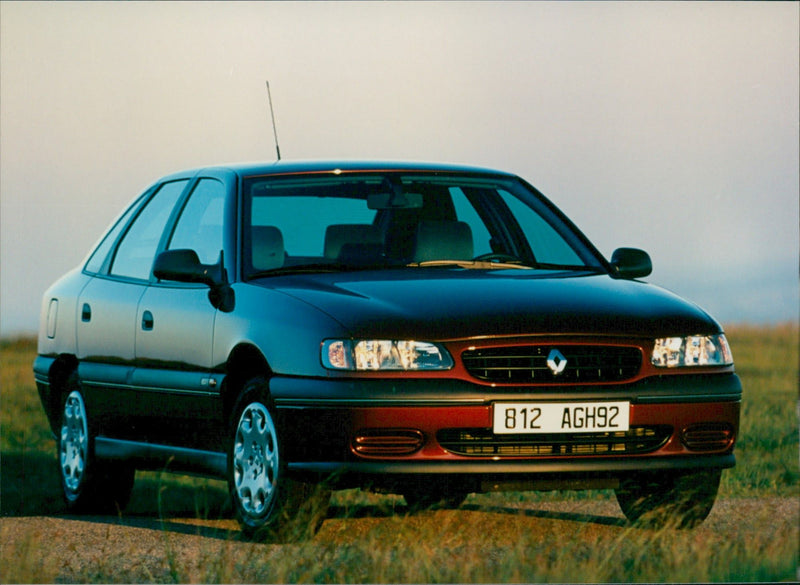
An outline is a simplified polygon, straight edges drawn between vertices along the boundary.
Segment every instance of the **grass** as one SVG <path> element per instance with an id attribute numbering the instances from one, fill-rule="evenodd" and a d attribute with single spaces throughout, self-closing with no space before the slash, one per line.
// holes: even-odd
<path id="1" fill-rule="evenodd" d="M 744 391 L 741 419 L 740 436 L 736 447 L 737 466 L 732 473 L 724 474 L 724 487 L 727 493 L 735 496 L 798 495 L 798 414 L 798 382 L 800 377 L 798 373 L 798 327 L 785 325 L 769 329 L 742 327 L 732 329 L 728 334 L 732 349 L 737 372 L 742 380 Z"/>
<path id="2" fill-rule="evenodd" d="M 130 507 L 118 518 L 89 518 L 83 542 L 73 542 L 62 527 L 60 536 L 73 551 L 75 566 L 56 564 L 49 533 L 24 529 L 27 516 L 63 516 L 54 443 L 38 400 L 31 371 L 36 343 L 25 339 L 0 341 L 0 582 L 191 582 L 669 582 L 781 581 L 798 579 L 798 529 L 795 506 L 793 520 L 773 516 L 778 498 L 799 499 L 798 438 L 798 327 L 786 325 L 766 328 L 740 326 L 727 329 L 738 371 L 745 389 L 736 467 L 724 473 L 718 508 L 744 513 L 751 523 L 738 523 L 722 515 L 711 530 L 707 524 L 693 531 L 635 529 L 623 523 L 611 491 L 534 493 L 524 492 L 472 495 L 461 509 L 407 515 L 401 498 L 351 490 L 334 494 L 332 510 L 317 537 L 299 545 L 242 543 L 230 514 L 223 482 L 155 473 L 139 473 Z M 160 535 L 144 554 L 128 540 L 141 537 L 142 532 Z M 567 512 L 551 506 L 567 500 Z"/>

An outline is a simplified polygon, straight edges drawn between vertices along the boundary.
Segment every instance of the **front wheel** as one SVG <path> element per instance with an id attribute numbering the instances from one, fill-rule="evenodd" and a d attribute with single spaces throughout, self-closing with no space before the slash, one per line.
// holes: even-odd
<path id="1" fill-rule="evenodd" d="M 618 502 L 625 516 L 631 521 L 645 526 L 658 527 L 694 528 L 703 522 L 713 507 L 721 480 L 721 469 L 691 473 L 675 474 L 657 474 L 645 475 L 623 482 L 621 486 L 615 490 Z"/>
<path id="2" fill-rule="evenodd" d="M 61 426 L 58 441 L 58 457 L 63 497 L 68 509 L 74 512 L 86 512 L 117 513 L 124 509 L 130 498 L 134 482 L 135 468 L 119 463 L 98 460 L 94 457 L 88 417 L 84 399 L 75 374 L 70 379 L 70 391 L 65 400 L 62 411 Z"/>
<path id="3" fill-rule="evenodd" d="M 268 538 L 293 541 L 308 538 L 316 532 L 324 519 L 331 493 L 319 488 L 292 480 L 287 475 L 287 465 L 272 409 L 265 389 L 266 383 L 261 379 L 255 379 L 248 383 L 235 408 L 228 452 L 229 466 L 229 488 L 236 516 L 246 537 L 262 540 Z"/>

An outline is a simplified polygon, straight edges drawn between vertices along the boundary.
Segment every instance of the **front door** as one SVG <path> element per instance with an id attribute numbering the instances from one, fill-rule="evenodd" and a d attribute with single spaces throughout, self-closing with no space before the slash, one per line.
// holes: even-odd
<path id="1" fill-rule="evenodd" d="M 219 448 L 224 421 L 220 396 L 221 366 L 212 362 L 214 326 L 217 311 L 209 300 L 209 288 L 205 285 L 159 282 L 148 287 L 141 299 L 137 312 L 135 342 L 136 367 L 130 383 L 152 409 L 146 439 L 157 443 L 206 449 Z M 223 182 L 205 177 L 194 185 L 188 200 L 184 205 L 166 249 L 194 249 L 203 264 L 213 264 L 219 259 L 223 244 L 223 224 L 225 189 Z"/>

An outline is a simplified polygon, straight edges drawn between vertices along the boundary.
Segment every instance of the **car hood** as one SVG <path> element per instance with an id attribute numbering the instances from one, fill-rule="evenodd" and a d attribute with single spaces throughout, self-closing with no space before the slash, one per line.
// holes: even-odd
<path id="1" fill-rule="evenodd" d="M 645 282 L 616 279 L 604 274 L 571 273 L 511 270 L 474 270 L 420 268 L 416 269 L 281 276 L 264 279 L 258 283 L 300 300 L 329 315 L 343 325 L 354 337 L 405 338 L 438 340 L 548 333 L 652 336 L 664 336 L 719 332 L 719 326 L 709 315 L 696 306 L 665 290 Z"/>

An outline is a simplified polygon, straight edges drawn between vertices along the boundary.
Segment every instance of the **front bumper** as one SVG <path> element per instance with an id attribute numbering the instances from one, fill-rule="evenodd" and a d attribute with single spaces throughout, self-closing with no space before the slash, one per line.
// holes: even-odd
<path id="1" fill-rule="evenodd" d="M 288 464 L 290 473 L 298 479 L 315 482 L 327 482 L 329 486 L 341 488 L 369 486 L 403 494 L 404 487 L 433 482 L 439 485 L 457 486 L 457 490 L 467 493 L 477 493 L 493 491 L 539 491 L 573 489 L 612 489 L 618 487 L 623 480 L 639 474 L 686 473 L 703 470 L 732 468 L 736 463 L 733 452 L 724 455 L 661 458 L 653 457 L 627 460 L 617 459 L 575 460 L 557 462 L 547 461 L 517 461 L 495 462 L 479 461 L 349 462 L 296 462 Z"/>
<path id="2" fill-rule="evenodd" d="M 742 384 L 734 373 L 714 375 L 676 375 L 648 378 L 628 385 L 573 387 L 515 388 L 489 388 L 458 380 L 347 379 L 317 380 L 275 377 L 270 382 L 270 390 L 278 411 L 291 473 L 297 477 L 332 478 L 336 484 L 362 485 L 368 481 L 383 485 L 429 476 L 450 477 L 455 481 L 475 482 L 470 491 L 484 490 L 487 485 L 524 482 L 535 485 L 569 485 L 594 479 L 604 486 L 635 473 L 733 467 L 735 460 L 733 449 L 738 431 Z M 626 400 L 630 402 L 630 426 L 639 429 L 661 428 L 663 439 L 649 449 L 627 452 L 604 447 L 586 452 L 563 445 L 543 449 L 477 450 L 477 455 L 455 452 L 441 441 L 442 431 L 470 430 L 491 441 L 493 403 L 500 401 L 549 401 L 583 401 Z M 377 449 L 359 451 L 357 438 L 373 434 L 379 437 L 407 435 L 421 437 L 419 446 L 412 451 L 398 454 Z M 718 430 L 716 442 L 699 445 L 689 430 Z"/>

